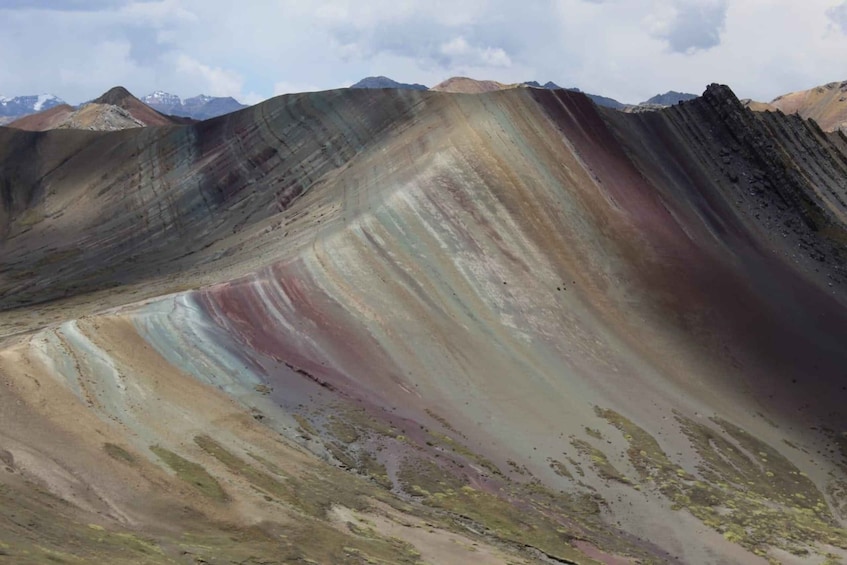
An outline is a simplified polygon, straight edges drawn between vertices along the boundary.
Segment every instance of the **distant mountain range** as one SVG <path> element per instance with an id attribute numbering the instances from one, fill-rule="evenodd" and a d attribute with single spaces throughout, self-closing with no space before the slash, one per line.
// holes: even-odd
<path id="1" fill-rule="evenodd" d="M 698 96 L 694 94 L 677 92 L 675 91 L 669 91 L 663 94 L 658 94 L 645 101 L 640 103 L 639 105 L 671 106 L 681 102 L 691 100 L 697 98 Z"/>
<path id="2" fill-rule="evenodd" d="M 229 97 L 216 97 L 200 95 L 182 100 L 178 96 L 161 91 L 157 91 L 140 99 L 132 98 L 147 105 L 158 113 L 173 116 L 203 120 L 233 112 L 248 107 Z M 93 103 L 102 103 L 102 98 L 75 106 L 68 105 L 64 100 L 52 94 L 18 96 L 11 98 L 0 96 L 0 125 L 6 125 L 26 117 L 50 110 L 54 110 L 50 115 L 23 123 L 38 124 L 38 128 L 45 124 L 56 124 L 62 122 L 73 112 L 82 110 L 84 106 Z M 124 90 L 115 94 L 118 98 L 123 99 L 130 94 Z"/>
<path id="3" fill-rule="evenodd" d="M 52 94 L 41 94 L 39 95 L 33 95 L 19 96 L 11 98 L 0 96 L 0 124 L 7 123 L 26 115 L 46 110 L 64 104 L 64 101 Z"/>
<path id="4" fill-rule="evenodd" d="M 152 94 L 142 97 L 140 100 L 152 108 L 164 114 L 203 120 L 230 113 L 248 107 L 231 97 L 216 97 L 201 95 L 181 100 L 179 96 L 162 91 L 156 91 Z"/>
<path id="5" fill-rule="evenodd" d="M 399 89 L 428 90 L 459 93 L 480 93 L 519 87 L 526 87 L 550 89 L 563 89 L 575 92 L 581 92 L 598 105 L 624 111 L 640 111 L 673 105 L 681 101 L 695 99 L 697 95 L 672 91 L 663 94 L 659 94 L 642 103 L 636 105 L 624 103 L 609 97 L 584 92 L 578 88 L 574 87 L 565 88 L 551 81 L 542 84 L 537 81 L 529 81 L 509 84 L 488 80 L 478 80 L 466 77 L 452 77 L 430 88 L 420 84 L 401 83 L 384 76 L 373 76 L 365 78 L 349 87 L 356 89 L 377 89 L 388 88 Z"/>
<path id="6" fill-rule="evenodd" d="M 59 127 L 76 127 L 72 124 L 85 124 L 84 128 L 101 128 L 90 124 L 103 122 L 108 124 L 107 129 L 114 127 L 131 127 L 133 119 L 138 121 L 137 125 L 161 125 L 165 123 L 180 123 L 180 120 L 168 120 L 168 116 L 198 120 L 205 120 L 240 110 L 247 107 L 231 97 L 216 97 L 201 95 L 183 99 L 176 95 L 160 90 L 138 99 L 122 88 L 110 93 L 121 102 L 117 103 L 102 100 L 108 93 L 98 99 L 75 107 L 68 105 L 60 97 L 50 94 L 19 96 L 12 98 L 0 97 L 0 126 L 16 122 L 16 127 L 39 129 Z M 552 89 L 564 89 L 576 92 L 582 92 L 579 88 L 572 87 L 564 88 L 551 81 L 542 84 L 537 81 L 509 84 L 488 80 L 478 80 L 465 77 L 452 77 L 430 88 L 423 84 L 399 82 L 384 76 L 369 76 L 350 86 L 353 89 L 391 89 L 428 90 L 463 93 L 477 93 L 521 87 Z M 645 111 L 668 106 L 698 97 L 693 94 L 671 91 L 655 96 L 639 104 L 626 104 L 609 97 L 583 92 L 587 96 L 598 105 L 628 112 Z M 93 121 L 88 117 L 94 112 L 91 107 L 82 114 L 78 114 L 85 106 L 94 103 L 112 105 L 130 113 L 125 115 L 115 107 Z M 46 112 L 51 112 L 39 117 L 21 121 L 24 117 Z M 155 114 L 145 113 L 139 104 L 154 110 Z M 125 107 L 128 100 L 132 100 L 132 108 Z"/>
<path id="7" fill-rule="evenodd" d="M 41 111 L 21 117 L 7 124 L 17 129 L 33 131 L 44 131 L 56 129 L 75 129 L 105 131 L 110 131 L 149 126 L 177 125 L 195 122 L 189 118 L 162 114 L 144 103 L 122 87 L 114 87 L 93 101 L 81 105 L 76 108 L 66 104 L 60 104 Z"/>
<path id="8" fill-rule="evenodd" d="M 419 90 L 428 90 L 427 86 L 420 84 L 401 83 L 384 76 L 370 76 L 372 77 L 367 77 L 350 86 L 350 88 L 357 89 L 376 89 L 389 88 L 396 89 Z"/>

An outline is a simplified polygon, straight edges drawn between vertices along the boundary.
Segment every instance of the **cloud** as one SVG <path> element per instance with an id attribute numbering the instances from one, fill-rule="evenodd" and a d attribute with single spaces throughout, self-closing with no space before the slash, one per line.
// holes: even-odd
<path id="1" fill-rule="evenodd" d="M 656 13 L 650 15 L 645 19 L 653 36 L 666 40 L 671 51 L 689 54 L 714 47 L 720 44 L 720 34 L 725 28 L 727 5 L 727 0 L 675 0 L 660 6 Z"/>
<path id="2" fill-rule="evenodd" d="M 311 84 L 295 82 L 279 81 L 274 84 L 273 89 L 273 95 L 276 96 L 286 94 L 309 92 L 313 92 L 323 90 L 322 88 Z"/>
<path id="3" fill-rule="evenodd" d="M 839 27 L 842 33 L 847 34 L 847 1 L 846 1 L 827 10 L 827 15 L 834 24 Z"/>
<path id="4" fill-rule="evenodd" d="M 433 85 L 455 74 L 509 83 L 527 80 L 550 81 L 634 103 L 669 89 L 699 93 L 710 82 L 729 83 L 740 96 L 767 100 L 785 92 L 847 78 L 836 76 L 847 48 L 847 1 L 835 0 L 555 0 L 516 3 L 512 0 L 325 0 L 318 3 L 287 0 L 235 3 L 223 0 L 0 0 L 0 88 L 4 95 L 52 92 L 73 103 L 91 99 L 119 83 L 140 96 L 161 88 L 184 97 L 200 93 L 230 95 L 247 103 L 287 91 L 338 88 L 370 75 L 385 75 L 399 81 Z"/>
<path id="5" fill-rule="evenodd" d="M 83 11 L 92 12 L 108 8 L 112 8 L 127 4 L 130 0 L 4 0 L 3 5 L 3 9 L 11 10 L 16 9 L 41 10 L 52 11 Z"/>
<path id="6" fill-rule="evenodd" d="M 213 96 L 240 96 L 244 82 L 243 78 L 238 73 L 219 67 L 213 67 L 203 63 L 185 54 L 179 54 L 176 58 L 176 71 L 184 73 L 189 77 L 193 78 L 194 82 L 199 85 L 202 92 Z"/>
<path id="7" fill-rule="evenodd" d="M 444 57 L 444 66 L 448 67 L 455 63 L 463 65 L 499 67 L 507 67 L 511 66 L 511 60 L 504 50 L 500 48 L 474 46 L 468 43 L 464 37 L 460 36 L 442 44 L 439 49 L 439 53 Z"/>

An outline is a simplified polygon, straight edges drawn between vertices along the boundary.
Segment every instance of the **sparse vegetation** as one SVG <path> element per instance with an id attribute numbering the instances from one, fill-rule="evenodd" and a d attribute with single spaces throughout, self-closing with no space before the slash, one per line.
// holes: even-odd
<path id="1" fill-rule="evenodd" d="M 105 443 L 103 447 L 107 454 L 112 458 L 132 465 L 136 463 L 135 457 L 130 453 L 118 445 L 111 443 Z"/>
<path id="2" fill-rule="evenodd" d="M 201 465 L 188 460 L 173 452 L 159 446 L 151 446 L 150 450 L 174 471 L 178 477 L 209 498 L 222 502 L 227 501 L 228 497 L 216 479 L 209 474 Z"/>
<path id="3" fill-rule="evenodd" d="M 597 413 L 619 429 L 630 444 L 628 454 L 644 485 L 654 488 L 670 499 L 678 509 L 686 509 L 708 526 L 757 555 L 768 556 L 769 547 L 779 548 L 796 555 L 804 555 L 816 550 L 816 544 L 827 544 L 847 550 L 847 533 L 836 524 L 823 497 L 812 482 L 775 449 L 727 421 L 717 418 L 711 419 L 717 429 L 677 414 L 677 420 L 701 460 L 697 469 L 699 478 L 672 463 L 651 435 L 616 412 L 598 408 Z"/>

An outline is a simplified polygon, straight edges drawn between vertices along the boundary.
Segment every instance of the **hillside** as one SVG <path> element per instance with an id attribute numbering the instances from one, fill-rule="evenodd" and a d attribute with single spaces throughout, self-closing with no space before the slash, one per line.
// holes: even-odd
<path id="1" fill-rule="evenodd" d="M 488 80 L 478 80 L 465 77 L 452 77 L 430 88 L 433 91 L 452 93 L 475 94 L 519 87 L 519 84 L 504 84 L 496 81 Z"/>
<path id="2" fill-rule="evenodd" d="M 847 331 L 847 141 L 795 116 L 750 112 L 726 86 L 713 85 L 699 98 L 655 112 L 628 114 L 597 106 L 579 92 L 517 87 L 468 96 L 436 91 L 350 89 L 283 96 L 220 118 L 176 128 L 139 128 L 113 132 L 0 130 L 0 375 L 6 391 L 0 398 L 0 543 L 6 557 L 21 563 L 60 559 L 118 563 L 243 562 L 618 563 L 637 562 L 816 563 L 847 560 L 847 459 L 844 373 Z"/>
<path id="3" fill-rule="evenodd" d="M 795 113 L 805 118 L 814 119 L 825 131 L 834 131 L 839 129 L 847 131 L 847 81 L 842 82 L 835 82 L 804 91 L 790 93 L 779 97 L 770 102 L 771 106 L 787 114 Z"/>
<path id="4" fill-rule="evenodd" d="M 834 131 L 839 130 L 847 132 L 847 81 L 842 82 L 833 82 L 807 90 L 789 93 L 778 97 L 768 103 L 751 102 L 750 108 L 758 111 L 777 110 L 787 114 L 796 114 L 804 118 L 815 120 L 825 131 Z"/>

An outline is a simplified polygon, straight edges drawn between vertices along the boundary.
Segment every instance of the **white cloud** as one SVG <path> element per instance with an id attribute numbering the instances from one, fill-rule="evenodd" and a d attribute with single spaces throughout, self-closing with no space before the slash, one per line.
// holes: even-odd
<path id="1" fill-rule="evenodd" d="M 179 54 L 176 58 L 176 70 L 181 73 L 185 73 L 190 77 L 195 77 L 197 83 L 200 87 L 201 92 L 214 96 L 240 96 L 244 81 L 240 75 L 232 71 L 218 67 L 214 67 L 204 64 L 185 54 Z"/>
<path id="2" fill-rule="evenodd" d="M 847 52 L 847 3 L 827 0 L 560 0 L 516 3 L 512 0 L 327 0 L 319 3 L 290 0 L 233 3 L 227 0 L 3 0 L 0 6 L 0 80 L 5 95 L 52 92 L 74 103 L 93 98 L 117 83 L 140 95 L 162 88 L 184 97 L 201 93 L 228 95 L 250 102 L 284 91 L 334 88 L 370 75 L 385 75 L 400 81 L 433 84 L 458 74 L 507 82 L 548 80 L 633 103 L 669 89 L 699 92 L 710 82 L 728 82 L 740 96 L 769 100 L 778 94 L 844 78 L 843 53 Z"/>
<path id="3" fill-rule="evenodd" d="M 507 67 L 511 66 L 511 60 L 504 50 L 500 48 L 474 46 L 468 43 L 464 37 L 459 36 L 441 45 L 439 52 L 446 57 L 451 62 L 455 62 L 462 65 L 498 67 Z"/>
<path id="4" fill-rule="evenodd" d="M 153 1 L 131 2 L 120 7 L 120 13 L 134 22 L 139 24 L 144 23 L 159 26 L 165 26 L 173 24 L 175 22 L 195 22 L 199 19 L 193 12 L 181 6 L 179 0 L 159 0 Z"/>
<path id="5" fill-rule="evenodd" d="M 700 50 L 709 49 L 720 44 L 720 35 L 725 25 L 727 6 L 727 0 L 669 0 L 664 2 L 659 2 L 656 10 L 645 18 L 646 25 L 653 36 L 666 40 L 671 51 L 690 54 Z"/>
<path id="6" fill-rule="evenodd" d="M 839 27 L 842 33 L 847 34 L 847 1 L 845 1 L 827 10 L 827 15 L 835 25 Z"/>
<path id="7" fill-rule="evenodd" d="M 308 83 L 295 82 L 279 81 L 274 84 L 273 89 L 273 95 L 276 96 L 286 94 L 308 92 L 313 92 L 323 90 L 325 89 Z"/>

